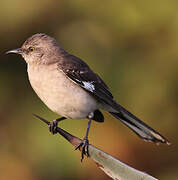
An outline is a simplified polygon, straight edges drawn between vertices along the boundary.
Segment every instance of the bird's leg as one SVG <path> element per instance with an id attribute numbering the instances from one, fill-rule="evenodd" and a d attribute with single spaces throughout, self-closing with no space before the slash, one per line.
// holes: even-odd
<path id="1" fill-rule="evenodd" d="M 61 120 L 67 119 L 65 117 L 61 117 L 61 118 L 56 119 L 51 122 L 50 122 L 49 126 L 49 130 L 52 134 L 56 134 L 57 133 L 56 128 L 58 126 L 58 122 L 63 121 Z"/>
<path id="2" fill-rule="evenodd" d="M 89 154 L 88 147 L 89 143 L 88 136 L 90 128 L 91 123 L 91 119 L 92 120 L 90 115 L 87 117 L 89 118 L 88 125 L 87 129 L 86 134 L 83 140 L 75 149 L 76 150 L 81 148 L 81 163 L 84 157 L 85 154 L 88 158 L 90 155 Z"/>

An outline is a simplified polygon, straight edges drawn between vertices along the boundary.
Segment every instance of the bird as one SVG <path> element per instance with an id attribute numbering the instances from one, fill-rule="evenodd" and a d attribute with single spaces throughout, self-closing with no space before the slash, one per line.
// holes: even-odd
<path id="1" fill-rule="evenodd" d="M 20 48 L 14 49 L 6 52 L 7 54 L 12 53 L 20 54 L 24 59 L 27 65 L 28 78 L 32 87 L 41 100 L 46 104 L 49 109 L 61 116 L 61 117 L 50 122 L 49 129 L 55 135 L 58 122 L 67 119 L 88 119 L 88 125 L 85 137 L 84 137 L 82 142 L 75 149 L 81 149 L 81 162 L 85 155 L 89 156 L 88 148 L 89 142 L 88 137 L 91 121 L 93 120 L 97 122 L 104 122 L 104 117 L 101 110 L 104 110 L 108 112 L 117 119 L 119 120 L 144 140 L 156 143 L 163 143 L 169 145 L 170 143 L 165 137 L 142 121 L 122 106 L 116 102 L 110 90 L 106 84 L 97 73 L 96 73 L 81 59 L 67 52 L 54 38 L 43 33 L 37 33 L 27 39 Z"/>

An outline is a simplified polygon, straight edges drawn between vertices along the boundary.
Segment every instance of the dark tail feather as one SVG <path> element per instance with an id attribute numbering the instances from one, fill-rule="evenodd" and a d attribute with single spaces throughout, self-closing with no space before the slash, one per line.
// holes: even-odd
<path id="1" fill-rule="evenodd" d="M 170 145 L 170 142 L 156 131 L 147 125 L 132 114 L 122 107 L 121 106 L 119 107 L 120 111 L 119 113 L 110 112 L 114 117 L 118 119 L 127 126 L 133 131 L 140 137 L 144 139 L 144 140 L 151 141 L 157 143 L 165 143 L 169 145 Z"/>

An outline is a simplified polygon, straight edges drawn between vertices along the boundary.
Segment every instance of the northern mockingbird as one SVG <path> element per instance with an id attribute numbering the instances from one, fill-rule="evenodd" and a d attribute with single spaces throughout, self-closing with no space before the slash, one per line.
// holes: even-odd
<path id="1" fill-rule="evenodd" d="M 50 127 L 50 131 L 54 134 L 58 122 L 67 118 L 72 119 L 79 119 L 88 118 L 89 120 L 86 135 L 83 141 L 78 148 L 82 147 L 82 160 L 84 154 L 88 155 L 88 136 L 91 120 L 94 120 L 98 122 L 103 122 L 104 118 L 99 109 L 102 109 L 107 111 L 113 116 L 118 119 L 127 126 L 139 136 L 145 140 L 157 143 L 164 143 L 169 144 L 169 141 L 156 131 L 147 125 L 116 102 L 113 97 L 109 89 L 102 79 L 97 74 L 93 72 L 87 64 L 79 58 L 70 54 L 61 47 L 55 39 L 45 34 L 40 33 L 32 36 L 25 41 L 21 48 L 8 51 L 7 53 L 14 53 L 21 54 L 26 61 L 29 80 L 34 90 L 40 98 L 50 109 L 58 114 L 62 115 L 62 117 L 51 122 Z"/>

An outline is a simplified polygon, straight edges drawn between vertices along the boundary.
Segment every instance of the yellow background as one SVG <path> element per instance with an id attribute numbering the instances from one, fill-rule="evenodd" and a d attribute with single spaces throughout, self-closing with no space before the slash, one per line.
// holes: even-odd
<path id="1" fill-rule="evenodd" d="M 109 179 L 91 160 L 86 159 L 80 164 L 80 154 L 68 142 L 58 135 L 53 136 L 48 131 L 47 126 L 31 115 L 35 113 L 49 120 L 53 120 L 59 116 L 50 111 L 39 99 L 33 91 L 28 81 L 25 61 L 18 55 L 5 55 L 4 53 L 8 50 L 20 47 L 27 37 L 39 32 L 43 32 L 56 38 L 67 51 L 83 59 L 95 71 L 101 76 L 110 88 L 117 101 L 145 122 L 165 136 L 172 142 L 171 146 L 162 145 L 158 146 L 143 141 L 117 120 L 105 113 L 105 123 L 100 124 L 93 121 L 89 135 L 90 143 L 113 155 L 129 165 L 146 172 L 162 180 L 175 180 L 178 176 L 178 117 L 178 16 L 178 1 L 164 0 L 135 1 L 129 0 L 94 0 L 45 0 L 41 1 L 31 0 L 1 0 L 0 5 L 0 101 L 0 180 L 7 180 L 15 179 L 22 180 L 55 180 L 64 179 L 79 180 L 86 179 L 105 180 Z M 66 120 L 60 123 L 60 127 L 83 139 L 87 126 L 87 120 Z"/>

